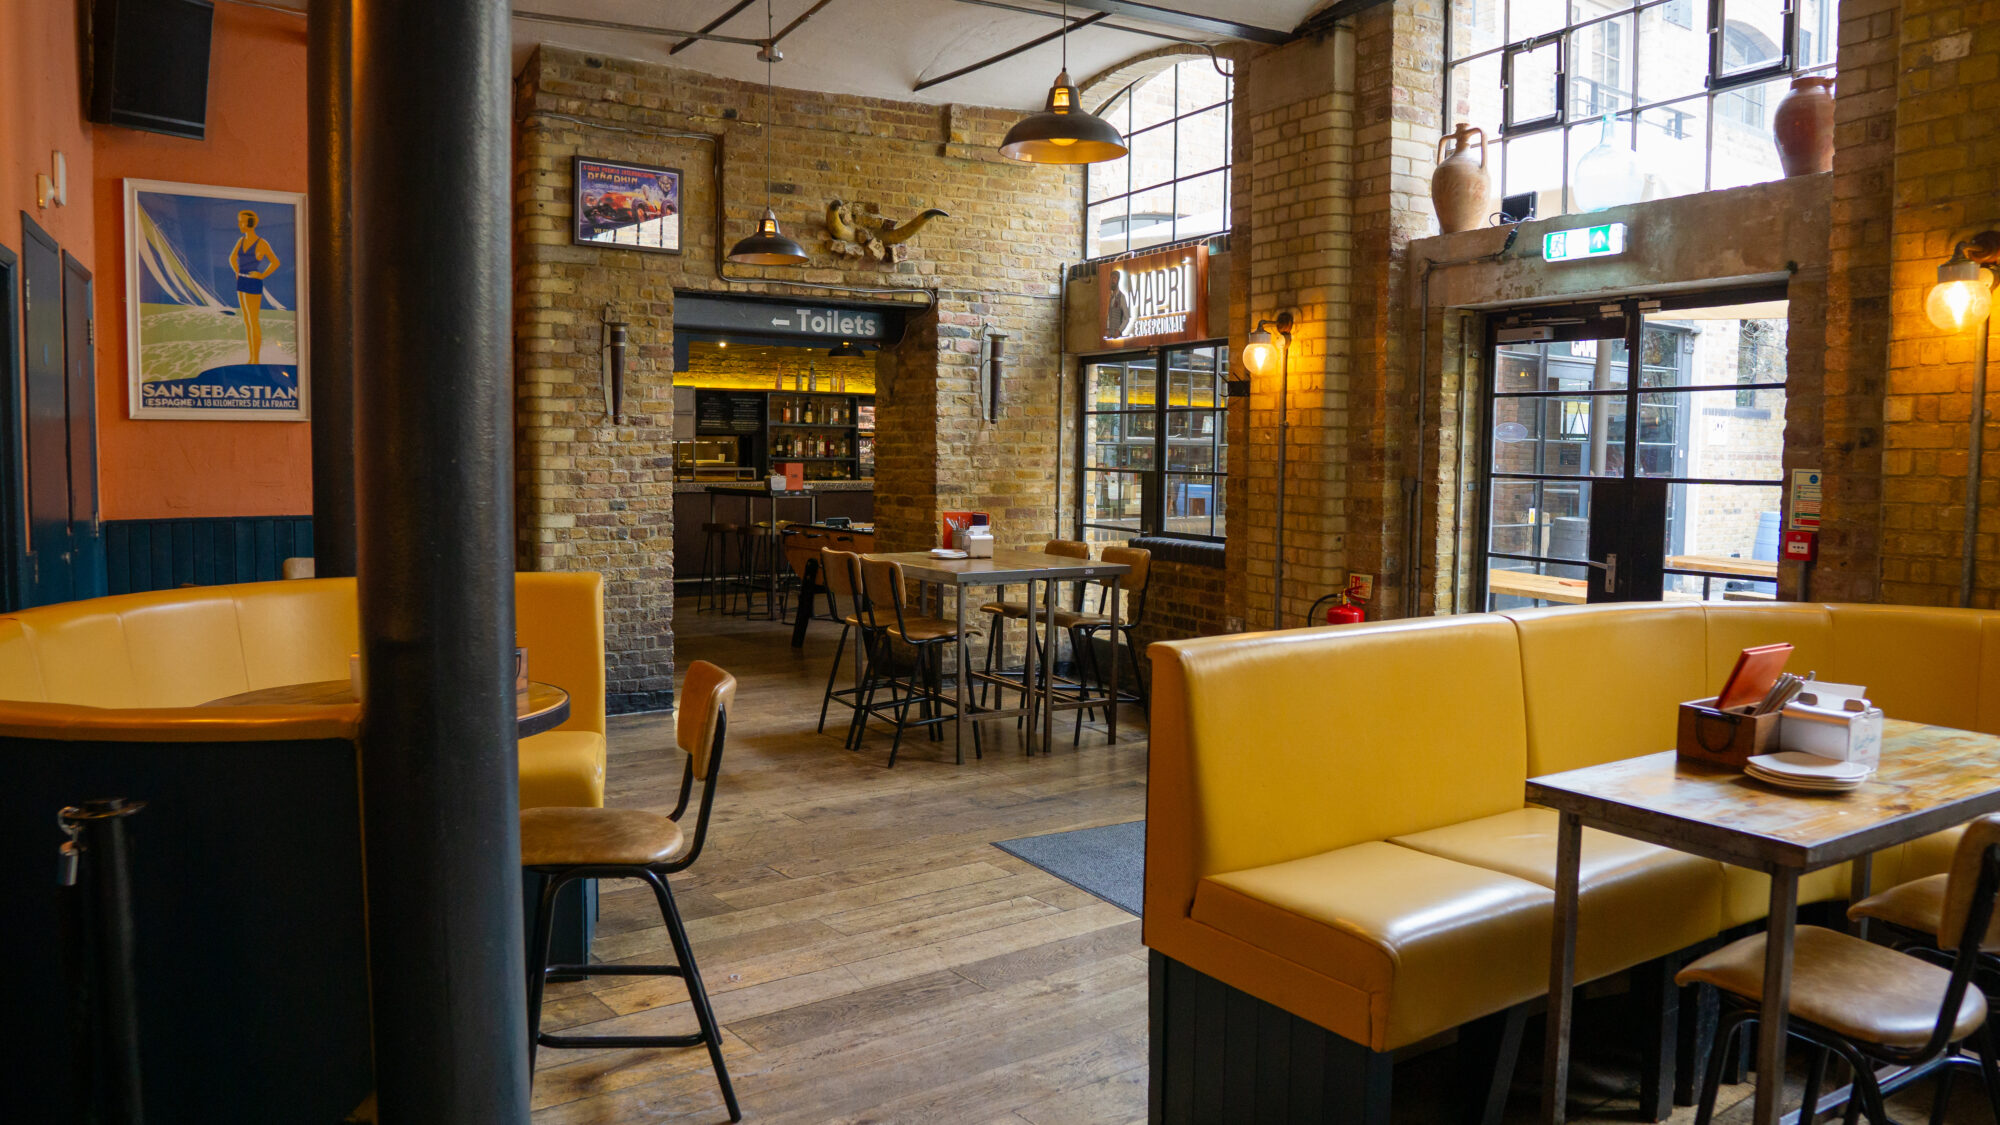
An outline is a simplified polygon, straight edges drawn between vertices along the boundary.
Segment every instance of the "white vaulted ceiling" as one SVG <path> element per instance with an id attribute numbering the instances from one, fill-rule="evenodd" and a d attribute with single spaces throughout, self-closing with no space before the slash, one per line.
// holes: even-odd
<path id="1" fill-rule="evenodd" d="M 872 97 L 1038 109 L 1062 58 L 1060 42 L 1051 42 L 997 64 L 917 93 L 916 83 L 980 61 L 1058 29 L 1060 4 L 1043 0 L 999 0 L 1017 11 L 953 0 L 832 0 L 783 40 L 774 78 L 779 86 Z M 766 72 L 754 46 L 702 40 L 670 56 L 673 39 L 654 34 L 517 18 L 514 25 L 517 65 L 538 44 L 545 43 L 678 66 L 747 81 L 763 82 Z M 1176 26 L 1164 19 L 1121 13 L 1070 34 L 1069 67 L 1077 82 L 1138 55 L 1174 44 L 1145 30 L 1211 44 L 1228 41 L 1222 32 Z M 730 9 L 732 0 L 514 0 L 515 11 L 654 28 L 698 30 Z M 1288 33 L 1327 0 L 1157 0 L 1155 6 Z M 757 0 L 714 30 L 715 34 L 760 40 L 765 34 L 764 0 Z M 780 31 L 819 0 L 771 0 L 775 25 Z M 1094 13 L 1072 5 L 1073 20 Z"/>

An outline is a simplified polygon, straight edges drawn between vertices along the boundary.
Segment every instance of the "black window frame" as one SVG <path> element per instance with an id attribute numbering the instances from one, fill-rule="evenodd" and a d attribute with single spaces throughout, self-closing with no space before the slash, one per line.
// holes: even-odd
<path id="1" fill-rule="evenodd" d="M 1078 539 L 1087 539 L 1092 530 L 1123 534 L 1130 538 L 1166 538 L 1194 542 L 1225 543 L 1226 534 L 1202 535 L 1169 529 L 1166 511 L 1169 478 L 1206 477 L 1211 481 L 1210 527 L 1223 528 L 1222 500 L 1227 484 L 1227 440 L 1229 340 L 1220 338 L 1154 348 L 1089 355 L 1078 358 L 1076 445 L 1073 530 Z M 1105 415 L 1132 416 L 1144 414 L 1151 417 L 1150 447 L 1152 451 L 1151 468 L 1100 467 L 1091 465 L 1091 418 Z M 1150 360 L 1154 372 L 1153 401 L 1150 410 L 1124 408 L 1109 410 L 1093 408 L 1091 369 L 1104 363 L 1130 366 Z M 1140 507 L 1137 529 L 1086 518 L 1086 502 L 1092 473 L 1118 473 L 1138 478 Z M 1173 469 L 1170 462 L 1170 414 L 1176 410 L 1213 413 L 1216 422 L 1210 445 L 1216 452 L 1209 470 Z M 1170 405 L 1172 353 L 1214 349 L 1216 356 L 1214 403 L 1210 407 Z"/>
<path id="2" fill-rule="evenodd" d="M 1232 168 L 1234 136 L 1234 76 L 1223 75 L 1226 91 L 1223 99 L 1184 110 L 1180 107 L 1180 68 L 1191 64 L 1214 65 L 1212 59 L 1201 55 L 1177 59 L 1173 65 L 1134 80 L 1107 100 L 1101 113 L 1114 123 L 1121 112 L 1128 127 L 1132 96 L 1140 87 L 1170 74 L 1174 83 L 1174 113 L 1169 117 L 1135 131 L 1119 128 L 1130 150 L 1138 151 L 1136 142 L 1141 135 L 1169 129 L 1173 153 L 1172 172 L 1166 180 L 1135 187 L 1130 155 L 1122 160 L 1126 175 L 1123 189 L 1093 200 L 1089 180 L 1099 166 L 1086 167 L 1083 197 L 1082 256 L 1090 260 L 1132 252 L 1132 202 L 1136 196 L 1171 187 L 1172 191 L 1170 238 L 1137 248 L 1147 249 L 1227 232 L 1233 197 Z M 1220 173 L 1223 188 L 1223 224 L 1210 231 L 1181 230 L 1179 209 L 1181 184 Z M 1220 163 L 1181 174 L 1181 122 L 1222 108 L 1223 129 Z M 1118 236 L 1121 245 L 1100 245 L 1097 231 L 1090 218 L 1093 210 L 1123 200 L 1125 224 Z"/>

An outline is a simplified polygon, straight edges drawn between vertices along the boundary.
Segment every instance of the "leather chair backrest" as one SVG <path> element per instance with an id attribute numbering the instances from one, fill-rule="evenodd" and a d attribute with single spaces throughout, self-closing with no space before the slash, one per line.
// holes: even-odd
<path id="1" fill-rule="evenodd" d="M 558 730 L 581 730 L 602 733 L 606 730 L 606 658 L 602 576 L 594 572 L 520 572 L 515 577 L 517 643 L 527 649 L 529 678 L 563 687 L 571 697 L 571 714 Z"/>
<path id="2" fill-rule="evenodd" d="M 1697 605 L 1632 604 L 1502 612 L 1519 630 L 1519 670 L 1525 689 L 1528 777 L 1554 773 L 1670 748 L 1675 743 L 1679 703 L 1705 695 L 1706 635 L 1702 608 Z"/>
<path id="3" fill-rule="evenodd" d="M 1079 559 L 1087 559 L 1091 557 L 1088 543 L 1080 540 L 1058 539 L 1049 539 L 1044 546 L 1044 553 Z"/>
<path id="4" fill-rule="evenodd" d="M 1978 889 L 1980 870 L 1988 850 L 2000 843 L 2000 814 L 1989 814 L 1968 823 L 1956 849 L 1948 877 L 1945 903 L 1936 936 L 1941 950 L 1954 952 L 1961 942 Z M 2000 950 L 2000 911 L 1996 909 L 1979 944 L 1982 951 Z"/>
<path id="5" fill-rule="evenodd" d="M 1205 875 L 1265 865 L 1520 808 L 1527 774 L 1526 732 L 1517 641 L 1512 621 L 1483 616 L 1391 622 L 1355 627 L 1213 637 L 1150 646 L 1154 675 L 1149 822 L 1171 827 L 1172 871 L 1160 871 L 1178 895 L 1191 896 L 1195 880 Z"/>
<path id="6" fill-rule="evenodd" d="M 874 624 L 885 627 L 896 623 L 905 605 L 905 580 L 901 564 L 892 560 L 863 555 L 859 560 L 869 615 Z"/>
<path id="7" fill-rule="evenodd" d="M 115 708 L 191 706 L 257 688 L 349 677 L 348 656 L 360 647 L 354 579 L 303 579 L 289 581 L 188 588 L 108 597 L 23 610 L 0 619 L 0 698 Z M 562 729 L 605 730 L 605 683 L 601 576 L 586 572 L 516 574 L 516 636 L 529 650 L 529 676 L 564 687 L 571 695 L 571 715 Z"/>
<path id="8" fill-rule="evenodd" d="M 676 717 L 676 736 L 681 749 L 690 755 L 696 780 L 706 780 L 715 746 L 715 736 L 724 716 L 732 706 L 737 686 L 736 677 L 710 662 L 697 660 L 690 666 L 684 679 Z"/>
<path id="9" fill-rule="evenodd" d="M 836 617 L 852 615 L 860 619 L 860 602 L 857 576 L 860 560 L 859 554 L 822 547 L 820 552 L 822 580 L 832 601 L 832 612 Z"/>

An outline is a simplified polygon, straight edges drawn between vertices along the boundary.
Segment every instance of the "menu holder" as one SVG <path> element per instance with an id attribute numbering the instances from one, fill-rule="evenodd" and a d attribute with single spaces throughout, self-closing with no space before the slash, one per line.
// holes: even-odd
<path id="1" fill-rule="evenodd" d="M 1717 697 L 1683 702 L 1678 709 L 1677 752 L 1682 759 L 1742 769 L 1753 756 L 1774 752 L 1778 747 L 1781 713 L 1753 714 L 1754 705 L 1724 709 L 1716 707 Z"/>

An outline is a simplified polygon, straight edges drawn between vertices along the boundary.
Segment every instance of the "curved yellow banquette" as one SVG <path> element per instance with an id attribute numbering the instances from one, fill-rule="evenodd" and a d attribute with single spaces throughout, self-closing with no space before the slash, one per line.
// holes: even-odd
<path id="1" fill-rule="evenodd" d="M 179 741 L 352 736 L 355 706 L 201 708 L 205 702 L 264 687 L 349 678 L 349 655 L 359 647 L 354 579 L 310 579 L 174 589 L 45 606 L 0 616 L 0 736 L 71 740 Z M 561 727 L 520 741 L 520 807 L 602 805 L 605 773 L 605 674 L 601 577 L 593 573 L 522 573 L 515 575 L 517 638 L 528 651 L 530 676 L 568 690 L 571 712 Z"/>
<path id="2" fill-rule="evenodd" d="M 1526 778 L 1672 748 L 1678 702 L 1713 695 L 1743 647 L 1783 640 L 1793 644 L 1792 670 L 1864 686 L 1890 717 L 2000 733 L 2000 611 L 1790 603 L 1607 605 L 1458 616 L 1157 643 L 1148 649 L 1154 673 L 1143 938 L 1155 953 L 1309 1021 L 1377 1058 L 1546 992 L 1555 860 L 1555 813 L 1523 805 Z M 1768 880 L 1761 874 L 1585 829 L 1577 977 L 1583 982 L 1666 956 L 1765 915 Z M 1945 870 L 1953 841 L 1947 834 L 1891 849 L 1874 860 L 1876 887 Z M 1848 897 L 1845 867 L 1809 874 L 1800 885 L 1804 903 Z"/>

